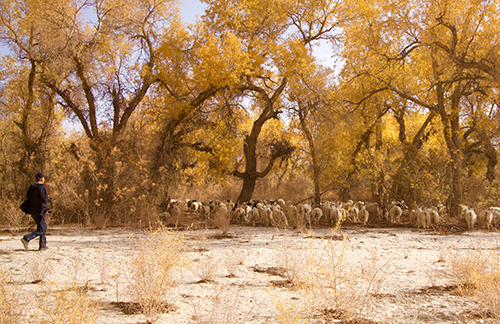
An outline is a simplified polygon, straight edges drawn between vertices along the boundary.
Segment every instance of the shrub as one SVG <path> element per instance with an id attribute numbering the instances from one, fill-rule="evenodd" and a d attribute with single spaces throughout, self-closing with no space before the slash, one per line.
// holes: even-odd
<path id="1" fill-rule="evenodd" d="M 11 324 L 20 323 L 23 317 L 19 293 L 14 285 L 11 284 L 11 276 L 6 272 L 0 268 L 0 324 Z"/>
<path id="2" fill-rule="evenodd" d="M 293 249 L 294 253 L 281 253 L 284 258 L 285 275 L 302 296 L 300 305 L 299 302 L 273 297 L 278 313 L 273 319 L 278 323 L 300 323 L 316 314 L 320 313 L 329 319 L 337 319 L 356 320 L 370 315 L 373 307 L 372 297 L 379 292 L 385 279 L 384 270 L 388 263 L 379 259 L 374 253 L 363 262 L 358 264 L 351 264 L 347 255 L 348 243 L 345 236 L 341 242 L 335 242 L 331 239 L 321 239 L 322 249 L 318 251 L 311 246 L 317 242 L 311 240 L 306 247 Z"/>
<path id="3" fill-rule="evenodd" d="M 97 318 L 98 302 L 87 294 L 88 287 L 72 284 L 69 286 L 64 285 L 62 289 L 58 289 L 58 287 L 53 287 L 49 285 L 47 290 L 36 295 L 38 308 L 42 313 L 37 315 L 38 322 L 56 324 L 63 323 L 68 324 L 95 323 Z"/>
<path id="4" fill-rule="evenodd" d="M 463 294 L 476 300 L 482 307 L 481 312 L 486 316 L 500 317 L 500 262 L 498 254 L 494 253 L 488 253 L 482 250 L 475 250 L 466 252 L 452 251 L 448 251 L 446 258 L 447 265 L 446 269 L 442 272 L 442 276 L 450 280 L 451 284 L 456 286 L 457 290 Z"/>
<path id="5" fill-rule="evenodd" d="M 129 286 L 129 291 L 132 297 L 140 306 L 143 313 L 150 322 L 156 322 L 165 309 L 168 309 L 166 300 L 168 296 L 170 289 L 174 284 L 174 274 L 177 269 L 182 266 L 185 261 L 183 254 L 186 249 L 184 241 L 184 236 L 178 233 L 163 230 L 159 230 L 148 235 L 145 240 L 140 241 L 137 253 L 132 259 L 130 263 L 130 270 L 131 278 Z"/>
<path id="6" fill-rule="evenodd" d="M 5 220 L 5 224 L 11 233 L 16 233 L 22 229 L 28 227 L 31 223 L 31 217 L 23 213 L 19 208 L 21 202 L 14 200 L 6 200 L 0 207 L 0 213 Z"/>

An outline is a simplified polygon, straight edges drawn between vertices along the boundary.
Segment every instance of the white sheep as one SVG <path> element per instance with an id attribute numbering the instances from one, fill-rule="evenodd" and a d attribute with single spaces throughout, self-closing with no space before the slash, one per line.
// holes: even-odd
<path id="1" fill-rule="evenodd" d="M 263 206 L 261 211 L 260 212 L 260 219 L 263 225 L 265 226 L 269 226 L 269 225 L 272 221 L 272 211 L 269 206 L 265 205 L 267 206 Z"/>
<path id="2" fill-rule="evenodd" d="M 234 218 L 235 222 L 239 223 L 243 223 L 241 222 L 245 221 L 246 213 L 245 209 L 243 206 L 237 205 L 232 212 L 233 214 L 232 218 Z"/>
<path id="3" fill-rule="evenodd" d="M 348 210 L 349 217 L 352 222 L 358 222 L 359 220 L 359 207 L 356 205 L 352 205 L 354 206 L 350 206 L 350 207 Z"/>
<path id="4" fill-rule="evenodd" d="M 342 222 L 343 218 L 343 213 L 342 213 L 340 208 L 338 207 L 332 206 L 332 208 L 330 212 L 330 225 L 335 226 L 337 226 Z"/>
<path id="5" fill-rule="evenodd" d="M 206 220 L 210 219 L 210 207 L 209 205 L 205 203 L 201 203 L 200 212 L 201 214 Z"/>
<path id="6" fill-rule="evenodd" d="M 253 207 L 248 213 L 247 219 L 248 217 L 247 223 L 251 223 L 255 225 L 255 223 L 260 221 L 260 212 L 258 208 L 257 207 Z"/>
<path id="7" fill-rule="evenodd" d="M 493 218 L 493 214 L 491 210 L 487 209 L 479 212 L 477 216 L 478 226 L 485 229 L 490 229 L 490 227 L 492 223 Z"/>
<path id="8" fill-rule="evenodd" d="M 292 203 L 288 203 L 287 205 L 286 203 L 285 214 L 285 215 L 287 219 L 287 223 L 291 226 L 297 226 L 298 224 L 298 220 L 299 212 L 297 206 L 293 205 Z"/>
<path id="9" fill-rule="evenodd" d="M 316 225 L 318 225 L 321 218 L 322 218 L 323 214 L 323 213 L 319 205 L 312 209 L 312 210 L 310 214 L 309 214 L 310 216 L 308 220 L 308 221 L 310 228 L 312 223 Z"/>
<path id="10" fill-rule="evenodd" d="M 430 216 L 428 212 L 424 209 L 420 207 L 419 207 L 415 210 L 416 214 L 416 222 L 417 228 L 423 228 L 425 229 L 429 227 L 430 221 Z"/>
<path id="11" fill-rule="evenodd" d="M 280 205 L 277 205 L 272 207 L 272 224 L 274 227 L 283 228 L 288 228 L 288 222 L 284 212 L 283 212 L 279 206 Z"/>
<path id="12" fill-rule="evenodd" d="M 410 226 L 417 226 L 417 211 L 418 210 L 414 209 L 410 212 L 409 217 L 410 215 Z"/>
<path id="13" fill-rule="evenodd" d="M 437 227 L 439 223 L 440 219 L 440 216 L 438 211 L 437 208 L 433 207 L 432 208 L 428 208 L 426 209 L 429 214 L 430 218 L 430 224 L 427 224 L 434 227 Z"/>
<path id="14" fill-rule="evenodd" d="M 469 229 L 473 229 L 475 224 L 477 220 L 477 216 L 473 209 L 471 208 L 469 208 L 465 213 L 465 220 Z"/>
<path id="15" fill-rule="evenodd" d="M 459 206 L 459 218 L 464 218 L 465 216 L 465 215 L 469 209 L 469 207 L 465 205 L 461 204 Z"/>
<path id="16" fill-rule="evenodd" d="M 496 228 L 500 220 L 500 207 L 490 207 L 489 209 L 492 213 L 493 218 L 492 221 L 493 224 Z"/>
<path id="17" fill-rule="evenodd" d="M 363 222 L 363 225 L 366 225 L 368 221 L 369 217 L 369 212 L 367 211 L 365 206 L 363 205 L 360 210 L 358 215 L 360 220 Z"/>
<path id="18" fill-rule="evenodd" d="M 301 221 L 306 221 L 310 220 L 310 213 L 312 212 L 312 208 L 311 205 L 306 203 L 307 204 L 299 204 L 298 208 L 299 212 L 299 214 L 302 219 Z"/>
<path id="19" fill-rule="evenodd" d="M 382 218 L 382 216 L 381 209 L 378 204 L 378 203 L 375 202 L 365 203 L 365 208 L 368 212 L 370 217 L 371 216 L 376 218 L 374 219 L 381 220 Z"/>
<path id="20" fill-rule="evenodd" d="M 403 209 L 398 205 L 393 205 L 389 210 L 389 219 L 391 223 L 395 223 L 399 224 L 400 223 L 400 219 L 403 213 Z"/>
<path id="21" fill-rule="evenodd" d="M 426 227 L 424 228 L 430 228 L 431 222 L 431 217 L 430 213 L 426 210 L 424 211 L 425 215 L 425 223 Z"/>
<path id="22" fill-rule="evenodd" d="M 331 217 L 331 213 L 332 207 L 330 203 L 329 202 L 325 202 L 320 205 L 320 207 L 322 211 L 324 219 L 325 219 L 328 221 L 330 221 Z"/>

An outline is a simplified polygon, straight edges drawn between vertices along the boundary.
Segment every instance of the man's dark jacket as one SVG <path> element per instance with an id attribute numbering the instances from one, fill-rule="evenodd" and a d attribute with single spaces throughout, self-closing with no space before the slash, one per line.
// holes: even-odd
<path id="1" fill-rule="evenodd" d="M 27 197 L 29 201 L 30 205 L 30 215 L 42 215 L 49 209 L 47 205 L 48 201 L 48 198 L 45 186 L 41 183 L 35 183 L 30 186 L 28 190 Z"/>

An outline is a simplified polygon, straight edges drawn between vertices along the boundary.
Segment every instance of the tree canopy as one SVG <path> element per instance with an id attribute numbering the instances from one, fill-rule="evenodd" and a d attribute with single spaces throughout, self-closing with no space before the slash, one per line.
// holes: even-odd
<path id="1" fill-rule="evenodd" d="M 154 213 L 144 206 L 163 209 L 171 198 L 250 200 L 283 198 L 296 202 L 309 198 L 317 204 L 326 199 L 363 199 L 381 203 L 400 198 L 414 205 L 445 203 L 455 215 L 460 204 L 498 204 L 497 154 L 498 148 L 499 57 L 498 0 L 434 1 L 236 0 L 203 0 L 206 10 L 193 25 L 183 22 L 176 0 L 81 0 L 73 1 L 0 0 L 0 39 L 6 51 L 1 56 L 0 175 L 5 185 L 0 196 L 20 200 L 33 174 L 42 171 L 52 176 L 54 194 L 62 203 L 58 220 L 85 222 L 103 226 L 110 222 L 124 222 L 129 214 L 139 221 Z M 339 66 L 325 66 L 315 55 L 315 48 L 326 45 Z"/>

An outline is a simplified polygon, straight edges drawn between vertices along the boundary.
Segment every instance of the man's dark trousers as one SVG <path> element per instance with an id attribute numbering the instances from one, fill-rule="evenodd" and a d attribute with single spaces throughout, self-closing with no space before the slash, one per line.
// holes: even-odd
<path id="1" fill-rule="evenodd" d="M 37 229 L 33 232 L 25 235 L 24 239 L 29 242 L 30 241 L 38 236 L 40 237 L 39 240 L 39 248 L 45 248 L 46 246 L 46 236 L 45 236 L 47 229 L 47 225 L 45 221 L 45 215 L 32 215 L 32 217 L 37 225 Z"/>

